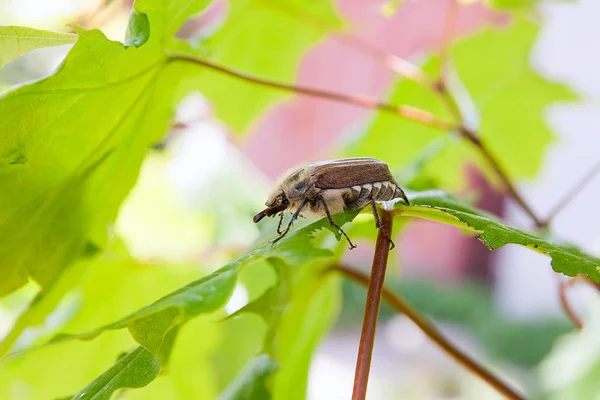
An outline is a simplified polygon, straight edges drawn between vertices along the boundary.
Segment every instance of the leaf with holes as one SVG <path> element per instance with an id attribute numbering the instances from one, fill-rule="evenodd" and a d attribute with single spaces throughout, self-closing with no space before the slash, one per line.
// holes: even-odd
<path id="1" fill-rule="evenodd" d="M 408 196 L 411 203 L 408 207 L 398 205 L 398 214 L 404 216 L 418 217 L 456 226 L 467 230 L 476 233 L 479 240 L 483 242 L 490 250 L 495 250 L 507 244 L 517 244 L 546 255 L 550 257 L 552 267 L 555 271 L 570 276 L 581 274 L 600 284 L 600 259 L 586 254 L 574 246 L 556 241 L 550 238 L 536 236 L 508 225 L 492 215 L 476 210 L 452 197 L 443 191 L 426 191 L 424 192 L 415 192 Z"/>

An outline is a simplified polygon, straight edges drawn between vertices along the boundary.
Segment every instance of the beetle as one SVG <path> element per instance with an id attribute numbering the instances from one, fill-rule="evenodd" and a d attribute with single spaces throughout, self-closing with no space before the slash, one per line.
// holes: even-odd
<path id="1" fill-rule="evenodd" d="M 265 217 L 280 214 L 280 218 L 277 230 L 278 236 L 272 243 L 279 241 L 288 233 L 295 220 L 304 213 L 319 216 L 327 216 L 329 223 L 346 237 L 351 249 L 356 247 L 345 232 L 334 222 L 332 215 L 351 210 L 359 210 L 370 204 L 374 216 L 377 229 L 381 229 L 382 225 L 376 207 L 376 202 L 387 201 L 395 199 L 403 199 L 406 204 L 411 205 L 405 193 L 393 177 L 387 164 L 377 159 L 364 157 L 362 158 L 345 158 L 318 162 L 306 164 L 294 170 L 283 178 L 269 197 L 265 204 L 267 208 L 255 215 L 253 220 L 256 224 Z M 284 212 L 288 209 L 294 213 L 284 232 L 280 231 Z M 388 234 L 383 231 L 390 242 L 392 249 L 395 245 Z"/>

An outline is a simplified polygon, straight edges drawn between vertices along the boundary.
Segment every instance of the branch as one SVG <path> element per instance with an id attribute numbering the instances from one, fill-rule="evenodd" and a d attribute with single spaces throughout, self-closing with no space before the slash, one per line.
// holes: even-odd
<path id="1" fill-rule="evenodd" d="M 510 196 L 528 215 L 534 223 L 537 228 L 543 228 L 547 226 L 537 215 L 520 194 L 497 159 L 493 155 L 489 149 L 479 138 L 476 133 L 463 126 L 460 130 L 463 137 L 464 137 L 475 146 L 487 161 L 502 182 L 506 190 Z"/>
<path id="2" fill-rule="evenodd" d="M 560 303 L 565 313 L 577 328 L 578 330 L 582 329 L 583 325 L 581 321 L 572 308 L 568 300 L 566 292 L 567 288 L 577 281 L 575 279 L 567 280 L 559 279 L 560 283 L 559 284 L 559 295 Z"/>
<path id="3" fill-rule="evenodd" d="M 552 209 L 547 216 L 543 222 L 544 226 L 547 226 L 575 197 L 581 193 L 581 192 L 586 186 L 600 171 L 600 159 L 590 169 L 558 202 Z"/>
<path id="4" fill-rule="evenodd" d="M 381 298 L 387 264 L 390 248 L 390 242 L 389 237 L 391 236 L 393 221 L 392 213 L 387 210 L 383 210 L 381 219 L 382 224 L 378 232 L 370 280 L 368 280 L 368 289 L 361 335 L 358 352 L 354 381 L 352 400 L 364 400 L 366 395 L 370 368 Z"/>
<path id="5" fill-rule="evenodd" d="M 330 100 L 358 106 L 364 108 L 381 110 L 424 125 L 447 131 L 458 129 L 456 125 L 448 121 L 442 120 L 431 113 L 421 109 L 405 105 L 395 105 L 387 103 L 368 97 L 362 97 L 354 96 L 294 85 L 277 82 L 257 77 L 222 66 L 209 61 L 191 55 L 183 54 L 176 54 L 169 56 L 168 61 L 181 61 L 193 63 L 250 83 L 256 84 L 284 91 Z"/>
<path id="6" fill-rule="evenodd" d="M 421 330 L 427 336 L 456 361 L 472 373 L 476 375 L 498 391 L 508 399 L 519 400 L 526 398 L 500 379 L 457 348 L 444 337 L 437 329 L 406 302 L 403 298 L 384 287 L 382 290 L 383 299 L 397 312 L 405 315 L 417 325 Z M 332 270 L 337 271 L 354 281 L 364 286 L 368 284 L 369 278 L 366 274 L 345 266 L 341 265 L 332 267 Z"/>

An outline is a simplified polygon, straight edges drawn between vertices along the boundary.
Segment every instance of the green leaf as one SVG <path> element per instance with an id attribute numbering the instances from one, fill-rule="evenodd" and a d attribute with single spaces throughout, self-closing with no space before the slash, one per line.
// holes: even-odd
<path id="1" fill-rule="evenodd" d="M 105 331 L 127 328 L 134 339 L 152 353 L 158 356 L 166 335 L 172 330 L 178 327 L 199 314 L 212 312 L 217 310 L 225 304 L 232 292 L 236 281 L 237 273 L 235 269 L 238 265 L 232 264 L 217 271 L 212 274 L 191 283 L 147 306 L 115 322 L 90 332 L 74 335 L 61 334 L 52 339 L 51 343 L 58 343 L 73 339 L 90 340 L 96 337 Z"/>
<path id="2" fill-rule="evenodd" d="M 219 397 L 222 400 L 268 400 L 272 398 L 270 390 L 270 382 L 273 374 L 277 369 L 276 364 L 267 354 L 261 354 L 250 360 L 247 365 L 239 375 Z"/>
<path id="3" fill-rule="evenodd" d="M 73 283 L 70 270 L 61 277 L 61 285 L 70 283 L 72 288 L 41 328 L 28 330 L 18 343 L 19 348 L 38 343 L 42 343 L 57 332 L 81 332 L 112 322 L 163 296 L 185 284 L 201 273 L 197 265 L 173 265 L 140 263 L 130 257 L 120 243 L 111 243 L 109 249 L 82 267 L 84 273 L 78 272 L 82 276 Z M 27 393 L 26 398 L 31 400 L 62 397 L 78 392 L 117 361 L 117 355 L 131 350 L 134 343 L 128 332 L 124 330 L 105 334 L 91 342 L 74 341 L 55 346 L 48 346 L 17 358 L 0 361 L 0 398 L 14 398 L 15 386 Z M 208 317 L 199 316 L 179 330 L 175 346 L 170 354 L 169 374 L 154 382 L 151 387 L 156 395 L 151 395 L 143 389 L 145 399 L 186 398 L 214 398 L 218 388 L 211 388 L 212 375 L 206 373 L 212 363 L 210 353 L 215 347 L 215 336 L 220 335 L 221 327 Z M 159 358 L 163 356 L 162 351 L 168 349 L 167 341 L 174 328 L 165 338 Z M 164 356 L 161 362 L 161 370 L 165 369 Z M 213 394 L 206 397 L 199 397 L 199 393 Z"/>
<path id="4" fill-rule="evenodd" d="M 52 284 L 64 269 L 84 252 L 86 245 L 103 248 L 111 225 L 122 201 L 136 180 L 140 165 L 149 147 L 160 139 L 168 129 L 174 108 L 181 97 L 191 90 L 189 79 L 197 75 L 198 69 L 181 63 L 167 63 L 165 49 L 175 43 L 171 37 L 178 27 L 191 15 L 202 10 L 208 1 L 179 1 L 139 0 L 135 4 L 129 35 L 132 44 L 141 45 L 147 35 L 146 17 L 152 33 L 146 42 L 138 48 L 110 41 L 99 31 L 78 30 L 79 38 L 55 75 L 5 94 L 0 100 L 0 131 L 4 137 L 0 144 L 0 190 L 4 195 L 0 199 L 0 257 L 3 261 L 0 267 L 0 296 L 10 293 L 32 278 L 45 288 Z"/>
<path id="5" fill-rule="evenodd" d="M 507 225 L 492 215 L 477 211 L 453 198 L 444 192 L 440 191 L 428 191 L 424 192 L 412 193 L 408 196 L 412 206 L 399 206 L 398 213 L 403 216 L 410 216 L 432 220 L 459 227 L 478 234 L 478 239 L 484 243 L 490 250 L 495 250 L 507 244 L 515 244 L 523 246 L 550 257 L 552 266 L 555 271 L 570 276 L 581 274 L 596 282 L 600 283 L 600 260 L 584 253 L 572 245 L 557 242 L 548 238 L 541 238 Z"/>
<path id="6" fill-rule="evenodd" d="M 280 258 L 291 264 L 297 264 L 321 257 L 327 257 L 333 254 L 330 250 L 315 247 L 313 234 L 318 230 L 325 228 L 332 229 L 326 217 L 303 227 L 292 231 L 274 246 L 270 241 L 207 276 L 197 280 L 163 297 L 152 304 L 136 311 L 117 321 L 88 332 L 77 334 L 61 334 L 52 339 L 46 346 L 74 340 L 91 340 L 106 331 L 127 328 L 136 341 L 154 354 L 166 358 L 167 354 L 161 351 L 166 335 L 172 330 L 182 325 L 192 318 L 200 314 L 216 311 L 226 303 L 234 288 L 240 268 L 254 261 L 267 257 L 275 257 Z M 337 215 L 333 218 L 339 226 L 353 219 L 357 212 L 351 212 Z M 32 348 L 20 353 L 25 353 L 36 348 Z"/>
<path id="7" fill-rule="evenodd" d="M 141 346 L 123 357 L 114 365 L 93 381 L 81 391 L 72 397 L 72 400 L 108 400 L 116 390 L 126 388 L 139 388 L 147 385 L 157 377 L 160 370 L 160 364 L 156 356 Z"/>
<path id="8" fill-rule="evenodd" d="M 332 274 L 325 273 L 329 263 L 322 263 L 317 264 L 313 262 L 298 270 L 295 279 L 293 289 L 293 298 L 280 320 L 277 335 L 278 360 L 280 367 L 279 371 L 275 374 L 273 386 L 273 398 L 284 400 L 301 400 L 306 398 L 309 367 L 314 353 L 322 339 L 330 330 L 339 312 L 341 302 L 340 289 L 340 280 Z"/>
<path id="9" fill-rule="evenodd" d="M 273 357 L 277 357 L 276 343 L 275 339 L 280 320 L 292 296 L 293 276 L 290 266 L 277 259 L 269 259 L 270 263 L 275 270 L 278 277 L 278 281 L 273 286 L 268 289 L 259 297 L 229 316 L 228 318 L 234 318 L 244 313 L 254 313 L 262 318 L 268 327 L 264 341 L 264 351 Z"/>
<path id="10" fill-rule="evenodd" d="M 124 46 L 130 46 L 139 47 L 146 43 L 149 38 L 150 34 L 150 25 L 149 20 L 147 15 L 139 12 L 135 10 L 133 10 L 130 16 L 127 27 L 126 38 L 124 42 Z"/>
<path id="11" fill-rule="evenodd" d="M 339 29 L 342 25 L 335 12 L 333 2 L 329 0 L 297 0 L 275 1 L 253 0 L 237 0 L 230 3 L 229 15 L 225 23 L 214 36 L 202 44 L 201 50 L 212 61 L 258 77 L 281 82 L 293 82 L 297 68 L 303 56 L 308 49 L 334 30 Z M 238 134 L 244 134 L 247 128 L 270 104 L 289 95 L 282 92 L 232 78 L 216 72 L 206 72 L 199 83 L 198 89 L 211 100 L 216 109 L 217 116 L 224 121 Z"/>
<path id="12" fill-rule="evenodd" d="M 511 178 L 532 178 L 537 174 L 548 146 L 555 138 L 543 119 L 547 106 L 560 101 L 572 100 L 576 97 L 562 85 L 546 81 L 529 66 L 529 54 L 539 29 L 537 25 L 523 19 L 515 19 L 506 29 L 486 29 L 453 45 L 452 54 L 458 78 L 451 80 L 451 90 L 459 95 L 457 87 L 464 86 L 470 95 L 457 96 L 469 123 L 480 131 L 482 139 Z M 392 169 L 406 168 L 416 161 L 431 143 L 451 134 L 378 112 L 367 132 L 348 150 L 349 155 L 361 155 L 368 154 L 386 161 Z M 450 188 L 461 187 L 464 183 L 463 173 L 465 164 L 476 163 L 494 181 L 496 176 L 474 147 L 463 140 L 450 140 L 433 158 L 429 159 L 422 176 L 440 182 L 441 187 Z M 399 80 L 392 91 L 389 101 L 395 104 L 408 104 L 422 108 L 444 118 L 453 119 L 437 95 L 412 81 Z M 432 76 L 439 72 L 439 59 L 433 56 L 422 68 Z M 473 100 L 475 109 L 471 110 L 463 104 L 469 102 L 469 97 Z"/>
<path id="13" fill-rule="evenodd" d="M 66 33 L 53 32 L 24 27 L 14 26 L 0 26 L 0 67 L 6 63 L 34 49 L 45 47 L 71 44 L 77 41 L 77 35 Z"/>

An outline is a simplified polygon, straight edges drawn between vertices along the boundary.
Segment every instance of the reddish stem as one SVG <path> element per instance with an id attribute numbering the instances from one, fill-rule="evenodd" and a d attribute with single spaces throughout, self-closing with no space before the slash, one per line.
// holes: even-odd
<path id="1" fill-rule="evenodd" d="M 431 323 L 408 304 L 403 298 L 384 287 L 382 290 L 382 296 L 388 305 L 397 312 L 403 314 L 414 322 L 421 330 L 426 335 L 444 351 L 469 371 L 480 378 L 494 388 L 508 399 L 515 400 L 524 400 L 525 397 L 512 388 L 469 356 L 461 351 L 454 345 Z M 340 272 L 347 277 L 360 284 L 366 286 L 370 281 L 368 276 L 354 269 L 342 265 L 331 268 Z"/>
<path id="2" fill-rule="evenodd" d="M 381 217 L 382 224 L 378 233 L 370 278 L 369 282 L 361 335 L 356 366 L 353 391 L 352 400 L 364 400 L 366 396 L 369 375 L 376 330 L 376 326 L 377 322 L 386 270 L 390 247 L 390 243 L 389 238 L 391 235 L 393 220 L 391 211 L 384 210 Z"/>

